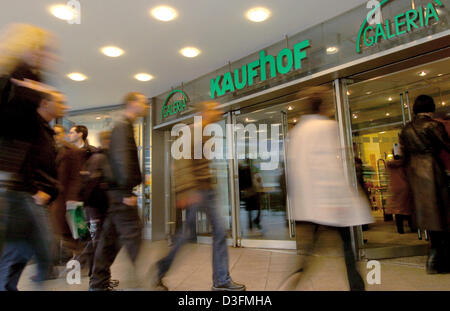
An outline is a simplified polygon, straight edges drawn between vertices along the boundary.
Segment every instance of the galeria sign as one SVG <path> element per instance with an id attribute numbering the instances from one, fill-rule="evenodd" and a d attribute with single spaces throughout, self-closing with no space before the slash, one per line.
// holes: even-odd
<path id="1" fill-rule="evenodd" d="M 259 53 L 260 58 L 248 64 L 234 70 L 234 73 L 228 72 L 211 80 L 211 86 L 210 91 L 212 100 L 216 97 L 221 96 L 228 92 L 233 92 L 236 90 L 240 90 L 248 86 L 253 86 L 255 77 L 258 75 L 258 67 L 260 70 L 260 78 L 262 82 L 268 79 L 267 64 L 270 64 L 270 78 L 274 77 L 278 74 L 287 74 L 293 67 L 297 70 L 302 68 L 302 60 L 306 58 L 306 53 L 305 49 L 310 46 L 309 40 L 306 40 L 294 45 L 293 50 L 286 48 L 281 50 L 276 57 L 270 55 L 266 55 L 264 50 Z M 287 61 L 284 63 L 284 58 Z"/>
<path id="2" fill-rule="evenodd" d="M 166 98 L 163 105 L 161 112 L 161 120 L 162 120 L 167 117 L 183 111 L 187 108 L 188 97 L 187 97 L 186 93 L 180 90 L 175 90 L 171 92 L 170 92 L 168 96 Z"/>
<path id="3" fill-rule="evenodd" d="M 419 6 L 415 8 L 399 14 L 394 17 L 393 21 L 387 20 L 383 23 L 380 23 L 375 26 L 369 25 L 369 17 L 374 15 L 376 11 L 381 9 L 382 6 L 391 0 L 383 0 L 369 13 L 359 31 L 357 43 L 357 53 L 361 53 L 362 40 L 364 45 L 367 47 L 373 46 L 379 43 L 383 40 L 388 40 L 412 31 L 418 29 L 430 26 L 434 22 L 438 22 L 440 19 L 434 3 L 439 6 L 443 7 L 442 1 L 438 0 L 434 0 L 425 7 Z"/>

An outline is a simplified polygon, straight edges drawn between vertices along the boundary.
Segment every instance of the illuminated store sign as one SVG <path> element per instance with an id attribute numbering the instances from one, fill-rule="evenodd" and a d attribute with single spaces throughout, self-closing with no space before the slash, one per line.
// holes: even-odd
<path id="1" fill-rule="evenodd" d="M 396 15 L 392 21 L 387 20 L 383 23 L 372 25 L 369 24 L 369 17 L 374 15 L 385 4 L 391 0 L 383 0 L 371 10 L 360 29 L 356 46 L 357 53 L 361 52 L 362 43 L 367 47 L 373 46 L 384 40 L 388 40 L 412 31 L 430 26 L 434 22 L 438 22 L 440 19 L 434 4 L 443 7 L 441 0 L 434 0 L 425 7 L 419 6 L 417 8 L 409 10 L 400 14 Z"/>
<path id="2" fill-rule="evenodd" d="M 167 117 L 183 111 L 187 108 L 187 103 L 189 100 L 185 92 L 184 92 L 180 90 L 175 90 L 171 92 L 170 92 L 168 96 L 166 98 L 163 105 L 161 112 L 161 120 L 162 120 Z"/>
<path id="3" fill-rule="evenodd" d="M 287 74 L 294 66 L 295 70 L 301 69 L 302 65 L 302 60 L 306 58 L 306 53 L 305 49 L 311 45 L 308 39 L 294 45 L 293 50 L 286 48 L 281 50 L 276 57 L 269 55 L 265 55 L 265 51 L 259 52 L 260 59 L 254 61 L 235 70 L 234 73 L 228 72 L 211 80 L 211 86 L 210 91 L 212 99 L 223 95 L 228 92 L 233 92 L 236 90 L 240 90 L 248 86 L 253 86 L 255 77 L 258 75 L 258 67 L 260 70 L 260 77 L 262 82 L 268 79 L 268 72 L 266 64 L 270 64 L 270 78 L 276 77 L 277 73 L 282 74 Z"/>

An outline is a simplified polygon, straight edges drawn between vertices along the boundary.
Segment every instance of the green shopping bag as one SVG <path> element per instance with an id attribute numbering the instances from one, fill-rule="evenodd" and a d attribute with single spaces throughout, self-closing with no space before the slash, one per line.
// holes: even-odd
<path id="1" fill-rule="evenodd" d="M 89 236 L 89 229 L 87 225 L 86 218 L 83 205 L 83 202 L 68 201 L 66 207 L 66 219 L 70 229 L 73 237 L 75 240 L 80 239 L 84 239 Z"/>

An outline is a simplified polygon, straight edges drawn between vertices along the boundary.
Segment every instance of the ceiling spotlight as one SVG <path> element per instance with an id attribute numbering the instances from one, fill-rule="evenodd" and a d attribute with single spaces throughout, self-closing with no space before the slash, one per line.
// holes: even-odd
<path id="1" fill-rule="evenodd" d="M 161 21 L 168 22 L 166 21 L 170 21 L 176 18 L 178 14 L 177 15 L 177 11 L 170 7 L 166 6 L 160 6 L 151 10 L 151 15 L 155 18 Z"/>
<path id="2" fill-rule="evenodd" d="M 84 74 L 75 72 L 73 73 L 71 73 L 67 75 L 67 77 L 74 81 L 77 81 L 78 82 L 86 80 L 87 78 Z"/>
<path id="3" fill-rule="evenodd" d="M 378 134 L 384 134 L 386 132 L 384 131 L 383 131 Z"/>
<path id="4" fill-rule="evenodd" d="M 102 118 L 99 116 L 95 118 L 97 119 L 95 120 L 100 120 Z"/>
<path id="5" fill-rule="evenodd" d="M 337 47 L 333 46 L 332 47 L 328 47 L 326 50 L 327 54 L 329 54 L 329 55 L 337 53 L 339 49 Z"/>
<path id="6" fill-rule="evenodd" d="M 428 74 L 424 71 L 421 72 L 417 74 L 420 76 L 422 76 L 422 77 L 427 75 Z"/>
<path id="7" fill-rule="evenodd" d="M 182 49 L 181 48 L 180 53 L 184 56 L 190 58 L 192 58 L 198 56 L 200 54 L 200 50 L 194 47 L 186 47 Z"/>
<path id="8" fill-rule="evenodd" d="M 296 123 L 297 121 L 297 119 L 294 119 L 293 122 Z"/>
<path id="9" fill-rule="evenodd" d="M 446 102 L 443 102 L 441 103 L 443 107 L 444 106 L 446 105 Z"/>
<path id="10" fill-rule="evenodd" d="M 143 73 L 139 73 L 135 75 L 134 78 L 140 81 L 145 82 L 149 81 L 153 79 L 153 76 L 149 75 L 151 74 Z"/>
<path id="11" fill-rule="evenodd" d="M 369 91 L 365 93 L 368 95 L 372 94 L 372 91 Z"/>
<path id="12" fill-rule="evenodd" d="M 291 111 L 293 110 L 293 107 L 292 106 L 288 106 L 288 110 Z"/>
<path id="13" fill-rule="evenodd" d="M 358 115 L 357 114 L 353 114 L 353 118 L 356 119 L 358 118 Z"/>
<path id="14" fill-rule="evenodd" d="M 77 12 L 72 8 L 66 5 L 61 4 L 50 6 L 50 10 L 51 14 L 58 18 L 62 20 L 68 21 L 73 20 L 77 16 Z"/>
<path id="15" fill-rule="evenodd" d="M 262 22 L 266 20 L 270 17 L 271 12 L 267 9 L 262 7 L 259 7 L 248 10 L 246 15 L 249 20 L 255 22 Z"/>
<path id="16" fill-rule="evenodd" d="M 351 94 L 350 91 L 348 91 L 346 92 L 347 96 L 351 96 L 349 95 Z"/>
<path id="17" fill-rule="evenodd" d="M 392 97 L 389 97 L 388 100 L 391 101 L 393 100 Z"/>
<path id="18" fill-rule="evenodd" d="M 386 116 L 390 116 L 390 113 L 388 112 L 387 111 Z"/>
<path id="19" fill-rule="evenodd" d="M 101 50 L 103 54 L 109 57 L 118 57 L 124 54 L 124 50 L 121 49 L 117 47 L 113 46 L 105 46 L 107 47 L 103 47 Z"/>

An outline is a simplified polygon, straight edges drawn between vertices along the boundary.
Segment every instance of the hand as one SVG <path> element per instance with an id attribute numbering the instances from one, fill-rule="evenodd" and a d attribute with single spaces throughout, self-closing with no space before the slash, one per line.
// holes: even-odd
<path id="1" fill-rule="evenodd" d="M 123 198 L 123 204 L 125 204 L 125 205 L 133 207 L 133 206 L 137 206 L 137 197 L 135 196 L 130 196 L 132 197 L 127 197 Z"/>
<path id="2" fill-rule="evenodd" d="M 46 193 L 42 191 L 38 191 L 35 195 L 32 196 L 35 202 L 35 204 L 40 205 L 47 205 L 50 200 L 51 196 Z"/>
<path id="3" fill-rule="evenodd" d="M 197 192 L 189 192 L 188 194 L 180 196 L 182 197 L 176 200 L 176 207 L 182 209 L 187 208 L 192 205 L 197 204 L 201 202 L 202 198 L 201 194 Z"/>
<path id="4" fill-rule="evenodd" d="M 12 78 L 11 77 L 11 81 L 19 86 L 28 88 L 37 91 L 45 93 L 50 93 L 56 90 L 56 89 L 46 84 L 36 81 L 28 79 L 20 80 Z"/>

